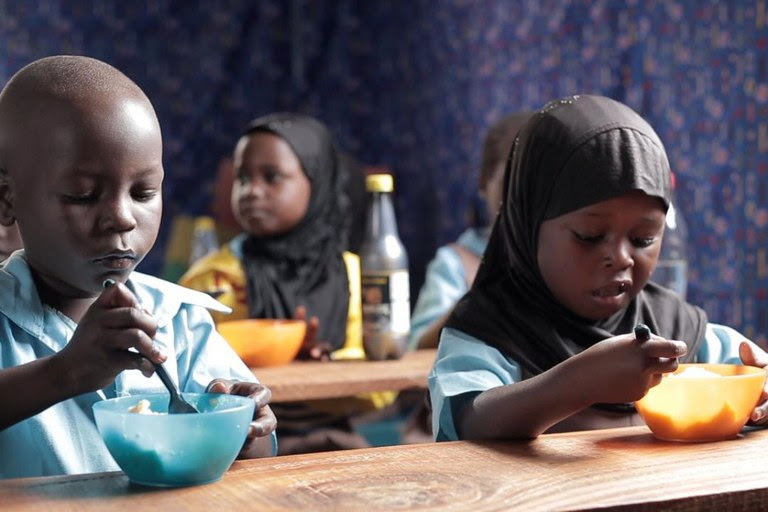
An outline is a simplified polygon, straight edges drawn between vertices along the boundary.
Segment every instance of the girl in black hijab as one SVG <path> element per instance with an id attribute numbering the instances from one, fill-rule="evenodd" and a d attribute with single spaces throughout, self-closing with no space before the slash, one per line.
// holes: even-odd
<path id="1" fill-rule="evenodd" d="M 307 334 L 301 356 L 315 357 L 343 347 L 361 347 L 361 305 L 351 293 L 359 294 L 359 257 L 347 251 L 350 221 L 361 213 L 352 210 L 348 162 L 353 161 L 339 151 L 329 131 L 320 121 L 305 115 L 293 113 L 276 113 L 254 119 L 245 129 L 237 144 L 234 155 L 231 201 L 232 212 L 243 232 L 215 253 L 195 263 L 180 280 L 180 284 L 212 294 L 234 311 L 229 316 L 215 315 L 217 321 L 236 320 L 246 318 L 300 318 L 308 320 Z"/>
<path id="2" fill-rule="evenodd" d="M 706 340 L 717 339 L 722 359 L 737 359 L 738 343 L 724 342 L 712 334 L 705 312 L 648 280 L 657 262 L 670 195 L 670 168 L 663 145 L 654 130 L 633 110 L 607 97 L 576 96 L 549 103 L 522 128 L 512 147 L 504 179 L 504 199 L 473 287 L 455 308 L 442 334 L 437 361 L 429 379 L 433 411 L 433 430 L 437 439 L 474 438 L 530 438 L 548 430 L 567 430 L 643 424 L 630 405 L 682 361 L 695 361 L 698 355 L 715 353 Z M 649 341 L 638 342 L 631 331 L 638 322 L 648 325 L 654 334 Z M 757 360 L 765 354 L 749 341 L 743 349 L 744 360 Z M 726 339 L 743 340 L 733 329 L 716 326 Z"/>
<path id="3" fill-rule="evenodd" d="M 243 167 L 247 167 L 249 136 L 260 133 L 273 134 L 283 139 L 296 156 L 309 185 L 308 202 L 298 200 L 298 195 L 286 199 L 285 204 L 272 200 L 273 210 L 268 212 L 267 200 L 253 196 L 246 182 L 242 194 L 233 198 L 233 210 L 238 221 L 250 234 L 242 246 L 249 316 L 253 318 L 292 318 L 300 305 L 306 308 L 306 314 L 317 319 L 317 338 L 330 344 L 333 349 L 340 348 L 345 342 L 349 302 L 349 282 L 342 254 L 346 247 L 350 216 L 350 201 L 347 192 L 347 170 L 329 132 L 319 121 L 304 115 L 289 113 L 278 113 L 256 119 L 249 124 L 244 132 Z M 291 208 L 295 210 L 289 222 L 269 224 L 271 220 Z M 292 184 L 275 172 L 273 178 L 265 176 L 265 181 L 274 180 L 275 188 Z M 245 172 L 239 172 L 236 180 L 241 183 L 254 179 Z"/>
<path id="4" fill-rule="evenodd" d="M 363 179 L 361 168 L 350 169 L 355 160 L 339 151 L 329 131 L 320 121 L 305 115 L 293 113 L 276 113 L 255 119 L 243 131 L 234 152 L 234 183 L 232 189 L 232 211 L 244 231 L 219 251 L 194 264 L 181 281 L 183 285 L 217 294 L 218 299 L 234 309 L 231 316 L 217 316 L 218 321 L 246 318 L 308 318 L 308 329 L 301 357 L 324 358 L 330 350 L 335 358 L 363 358 L 361 318 L 359 258 L 348 251 L 350 222 L 362 212 L 355 212 L 355 205 L 362 205 L 355 193 Z M 390 393 L 348 399 L 272 404 L 278 420 L 279 454 L 287 454 L 364 447 L 369 443 L 352 428 L 351 416 L 390 403 L 393 398 Z"/>

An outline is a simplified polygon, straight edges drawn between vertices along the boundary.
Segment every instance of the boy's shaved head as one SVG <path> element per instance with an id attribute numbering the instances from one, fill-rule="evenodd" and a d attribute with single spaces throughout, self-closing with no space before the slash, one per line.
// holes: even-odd
<path id="1" fill-rule="evenodd" d="M 18 152 L 28 149 L 29 144 L 22 143 L 37 140 L 48 131 L 59 128 L 61 123 L 79 122 L 78 117 L 96 114 L 95 110 L 107 103 L 114 102 L 116 98 L 129 98 L 148 109 L 155 118 L 155 113 L 146 95 L 131 79 L 115 68 L 99 60 L 82 56 L 59 55 L 40 59 L 29 64 L 15 74 L 0 93 L 0 169 L 13 173 L 13 164 Z M 67 135 L 59 132 L 58 137 Z"/>
<path id="2" fill-rule="evenodd" d="M 8 83 L 4 91 L 5 94 L 18 94 L 23 95 L 44 94 L 69 100 L 89 98 L 93 92 L 100 92 L 107 93 L 122 90 L 129 89 L 142 96 L 143 92 L 123 73 L 106 63 L 92 58 L 81 56 L 58 55 L 40 59 L 29 64 L 17 72 Z"/>
<path id="3" fill-rule="evenodd" d="M 162 163 L 162 137 L 157 117 L 148 98 L 132 80 L 109 64 L 84 56 L 53 56 L 34 61 L 14 74 L 0 94 L 0 225 L 17 225 L 24 244 L 26 258 L 50 305 L 81 297 L 92 297 L 99 293 L 105 278 L 124 280 L 151 248 L 156 238 L 162 211 L 161 187 L 164 173 Z"/>

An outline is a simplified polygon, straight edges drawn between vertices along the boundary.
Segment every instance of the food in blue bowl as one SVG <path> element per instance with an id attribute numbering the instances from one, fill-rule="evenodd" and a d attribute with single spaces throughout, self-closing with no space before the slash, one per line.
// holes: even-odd
<path id="1" fill-rule="evenodd" d="M 236 395 L 183 393 L 183 397 L 199 410 L 200 414 L 168 414 L 169 394 L 134 395 L 97 402 L 93 406 L 96 424 L 111 455 L 132 482 L 150 486 L 171 487 L 197 485 L 219 480 L 235 459 L 243 445 L 254 413 L 255 403 L 252 399 Z"/>

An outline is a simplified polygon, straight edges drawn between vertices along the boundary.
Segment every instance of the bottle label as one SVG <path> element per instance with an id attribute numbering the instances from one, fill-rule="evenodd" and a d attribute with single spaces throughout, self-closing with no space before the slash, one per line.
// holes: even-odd
<path id="1" fill-rule="evenodd" d="M 362 289 L 362 300 L 364 336 L 371 338 L 381 334 L 407 335 L 410 330 L 409 273 L 404 270 L 385 272 L 364 272 L 361 279 Z"/>

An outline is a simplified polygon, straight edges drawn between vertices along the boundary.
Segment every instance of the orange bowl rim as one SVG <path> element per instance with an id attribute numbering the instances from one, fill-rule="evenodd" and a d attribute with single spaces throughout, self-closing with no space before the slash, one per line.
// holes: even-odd
<path id="1" fill-rule="evenodd" d="M 751 379 L 761 375 L 764 377 L 768 375 L 766 368 L 762 368 L 750 365 L 721 363 L 680 363 L 676 371 L 663 375 L 666 377 L 672 375 L 676 375 L 675 380 L 707 380 L 715 377 L 689 376 L 679 376 L 679 374 L 687 368 L 694 367 L 700 368 L 718 373 L 718 378 L 741 379 Z M 745 371 L 745 373 L 736 374 L 735 371 Z M 727 372 L 721 374 L 719 370 L 727 370 Z"/>

